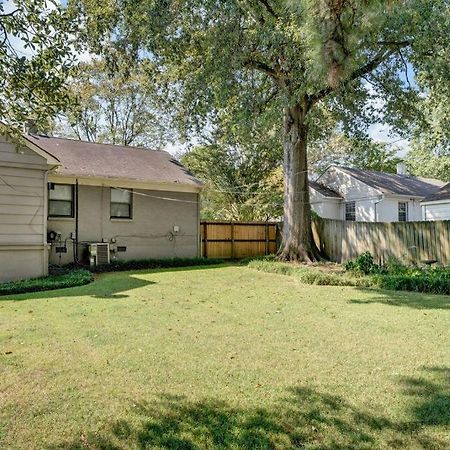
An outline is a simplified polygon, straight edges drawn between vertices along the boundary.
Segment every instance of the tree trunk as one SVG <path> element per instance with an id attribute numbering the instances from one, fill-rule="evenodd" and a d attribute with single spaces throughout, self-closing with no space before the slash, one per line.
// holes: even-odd
<path id="1" fill-rule="evenodd" d="M 307 160 L 307 146 L 308 128 L 305 122 L 305 112 L 299 104 L 292 107 L 286 107 L 284 111 L 284 219 L 282 244 L 279 252 L 279 256 L 282 260 L 311 262 L 321 259 L 319 252 L 312 235 Z"/>

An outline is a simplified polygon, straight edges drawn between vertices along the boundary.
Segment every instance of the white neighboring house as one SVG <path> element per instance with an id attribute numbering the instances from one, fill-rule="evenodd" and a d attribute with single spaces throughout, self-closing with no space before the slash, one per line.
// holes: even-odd
<path id="1" fill-rule="evenodd" d="M 310 193 L 312 209 L 320 216 L 325 218 L 354 221 L 377 222 L 422 221 L 422 210 L 421 201 L 433 194 L 445 184 L 437 180 L 410 176 L 406 172 L 402 163 L 397 166 L 397 174 L 392 174 L 338 166 L 331 166 L 314 182 L 310 182 Z"/>
<path id="2" fill-rule="evenodd" d="M 430 196 L 426 197 L 422 202 L 422 206 L 423 220 L 431 221 L 438 220 L 450 220 L 450 182 L 436 192 Z"/>

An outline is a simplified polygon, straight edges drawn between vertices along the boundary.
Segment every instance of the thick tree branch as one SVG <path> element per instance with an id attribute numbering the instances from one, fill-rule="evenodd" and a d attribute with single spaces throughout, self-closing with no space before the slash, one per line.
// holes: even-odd
<path id="1" fill-rule="evenodd" d="M 308 100 L 309 108 L 332 92 L 340 87 L 348 85 L 349 83 L 370 73 L 391 56 L 400 50 L 400 48 L 411 44 L 408 40 L 403 42 L 389 45 L 390 46 L 394 45 L 395 48 L 383 49 L 372 59 L 368 62 L 355 70 L 336 88 L 329 86 L 315 93 L 308 96 Z"/>
<path id="2" fill-rule="evenodd" d="M 249 60 L 244 61 L 244 67 L 251 68 L 259 71 L 267 75 L 277 82 L 277 83 L 281 83 L 281 78 L 279 73 L 272 67 L 265 63 L 257 60 L 251 59 L 247 59 Z"/>
<path id="3" fill-rule="evenodd" d="M 263 5 L 268 13 L 273 17 L 277 19 L 279 18 L 278 14 L 275 11 L 270 4 L 268 0 L 258 0 L 259 3 Z"/>

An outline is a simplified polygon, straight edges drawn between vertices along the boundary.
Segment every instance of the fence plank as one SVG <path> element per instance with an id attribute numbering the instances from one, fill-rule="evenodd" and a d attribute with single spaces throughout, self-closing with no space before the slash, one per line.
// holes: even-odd
<path id="1" fill-rule="evenodd" d="M 254 256 L 261 256 L 276 253 L 277 249 L 277 232 L 278 224 L 273 222 L 221 222 L 201 221 L 203 256 L 212 258 L 235 259 Z"/>
<path id="2" fill-rule="evenodd" d="M 337 262 L 343 262 L 356 257 L 365 251 L 371 251 L 376 261 L 386 263 L 388 259 L 392 257 L 409 263 L 430 260 L 436 260 L 442 264 L 450 264 L 450 221 L 422 222 L 375 223 L 369 222 L 349 222 L 331 219 L 315 219 L 314 230 L 317 235 L 316 240 L 330 260 Z"/>

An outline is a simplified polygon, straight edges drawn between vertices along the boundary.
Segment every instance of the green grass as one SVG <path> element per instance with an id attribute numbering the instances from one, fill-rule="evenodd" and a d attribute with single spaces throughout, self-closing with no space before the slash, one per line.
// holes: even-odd
<path id="1" fill-rule="evenodd" d="M 449 448 L 450 439 L 450 297 L 343 287 L 304 285 L 294 277 L 264 273 L 240 265 L 166 270 L 101 274 L 92 284 L 73 289 L 0 297 L 0 449 L 280 449 L 303 448 L 314 449 Z"/>

